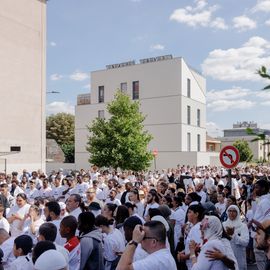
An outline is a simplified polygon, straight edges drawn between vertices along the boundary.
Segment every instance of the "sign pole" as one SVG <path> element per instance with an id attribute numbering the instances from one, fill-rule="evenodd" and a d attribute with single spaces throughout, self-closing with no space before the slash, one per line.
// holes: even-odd
<path id="1" fill-rule="evenodd" d="M 156 172 L 156 156 L 154 156 L 154 166 Z"/>
<path id="2" fill-rule="evenodd" d="M 231 169 L 226 170 L 228 171 L 228 180 L 231 186 L 231 180 L 232 176 L 231 173 Z M 233 195 L 233 190 L 231 187 L 231 195 Z"/>

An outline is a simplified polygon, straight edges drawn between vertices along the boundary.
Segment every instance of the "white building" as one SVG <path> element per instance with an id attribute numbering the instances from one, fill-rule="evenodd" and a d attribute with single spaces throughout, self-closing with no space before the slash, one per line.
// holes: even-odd
<path id="1" fill-rule="evenodd" d="M 31 170 L 45 169 L 45 91 L 45 70 L 46 64 L 45 59 L 46 37 L 46 0 L 0 0 L 0 84 L 1 88 L 0 109 L 0 124 L 1 128 L 0 137 L 0 172 L 6 171 L 9 173 L 13 171 L 21 172 L 23 168 Z"/>
<path id="2" fill-rule="evenodd" d="M 239 122 L 235 124 L 233 124 L 233 128 L 231 129 L 225 129 L 224 132 L 224 137 L 220 138 L 222 147 L 224 147 L 228 145 L 233 145 L 234 142 L 238 140 L 242 140 L 247 141 L 249 146 L 252 151 L 253 155 L 253 159 L 254 161 L 258 161 L 269 160 L 269 158 L 268 154 L 270 151 L 270 145 L 266 144 L 265 145 L 263 141 L 251 141 L 256 138 L 256 136 L 247 134 L 246 128 L 251 128 L 255 134 L 260 134 L 264 133 L 266 138 L 266 142 L 268 143 L 270 140 L 270 130 L 258 128 L 257 123 L 244 121 L 243 122 Z"/>
<path id="3" fill-rule="evenodd" d="M 214 162 L 209 156 L 215 156 L 215 153 L 210 154 L 206 152 L 206 82 L 204 77 L 196 71 L 188 66 L 182 58 L 172 58 L 171 55 L 153 58 L 143 59 L 137 65 L 134 61 L 118 64 L 108 65 L 105 70 L 95 71 L 91 73 L 91 94 L 78 96 L 78 100 L 75 112 L 75 157 L 77 169 L 89 167 L 88 160 L 89 154 L 86 150 L 86 144 L 88 135 L 88 131 L 86 127 L 91 121 L 97 117 L 109 117 L 106 107 L 109 102 L 113 100 L 116 90 L 119 89 L 129 94 L 132 99 L 140 101 L 142 113 L 147 116 L 144 123 L 146 128 L 154 137 L 149 146 L 150 150 L 157 149 L 158 153 L 156 160 L 157 169 L 174 167 L 178 164 L 201 165 L 207 165 Z"/>

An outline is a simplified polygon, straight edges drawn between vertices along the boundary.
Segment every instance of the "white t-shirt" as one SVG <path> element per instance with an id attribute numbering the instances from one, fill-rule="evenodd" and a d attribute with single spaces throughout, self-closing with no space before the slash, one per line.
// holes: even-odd
<path id="1" fill-rule="evenodd" d="M 2 217 L 0 220 L 0 228 L 3 229 L 5 229 L 9 234 L 10 229 L 10 225 L 6 218 Z"/>
<path id="2" fill-rule="evenodd" d="M 205 252 L 208 250 L 212 250 L 215 248 L 219 249 L 224 255 L 227 255 L 226 248 L 222 241 L 217 239 L 213 240 L 211 240 L 207 242 L 202 246 L 201 251 L 198 256 L 197 261 L 192 267 L 191 270 L 228 270 L 228 269 L 223 263 L 221 260 L 212 260 L 206 257 L 206 256 Z"/>
<path id="3" fill-rule="evenodd" d="M 151 204 L 147 204 L 143 218 L 144 216 L 145 218 L 148 214 L 150 208 L 153 209 L 154 208 L 158 208 L 159 206 L 159 204 L 155 202 L 156 203 Z"/>
<path id="4" fill-rule="evenodd" d="M 17 205 L 13 206 L 7 216 L 7 218 L 11 217 L 12 215 L 17 213 L 21 218 L 25 218 L 24 217 L 29 211 L 30 205 L 28 204 L 26 204 L 20 208 Z M 12 222 L 10 227 L 11 235 L 16 237 L 20 235 L 21 234 L 21 230 L 19 230 L 19 226 L 21 222 L 21 221 L 16 219 Z"/>
<path id="5" fill-rule="evenodd" d="M 168 249 L 164 248 L 150 254 L 145 258 L 144 259 L 133 262 L 133 266 L 134 270 L 177 270 L 176 264 L 174 259 Z"/>
<path id="6" fill-rule="evenodd" d="M 3 265 L 5 270 L 8 269 L 10 269 L 10 264 L 16 259 L 13 253 L 13 249 L 15 237 L 10 237 L 0 245 L 0 247 L 2 250 L 4 254 L 3 258 L 2 259 Z"/>
<path id="7" fill-rule="evenodd" d="M 104 258 L 108 261 L 112 261 L 116 259 L 117 257 L 116 253 L 123 252 L 125 248 L 125 240 L 123 234 L 117 229 L 113 229 L 113 230 L 111 233 L 107 234 L 103 234 L 104 240 Z"/>
<path id="8" fill-rule="evenodd" d="M 114 204 L 118 205 L 117 206 L 121 205 L 121 203 L 119 199 L 115 198 L 113 201 L 109 198 L 108 197 L 105 201 L 105 204 L 109 203 Z"/>
<path id="9" fill-rule="evenodd" d="M 32 261 L 32 259 L 28 256 L 19 256 L 12 262 L 10 266 L 10 270 L 33 270 L 34 268 Z"/>
<path id="10" fill-rule="evenodd" d="M 202 244 L 201 234 L 200 227 L 201 222 L 198 222 L 191 228 L 185 240 L 185 255 L 190 254 L 189 245 L 189 244 L 192 240 L 196 242 L 198 244 Z M 189 270 L 192 268 L 192 262 L 189 258 L 186 262 L 186 264 Z"/>
<path id="11" fill-rule="evenodd" d="M 176 248 L 178 241 L 179 243 L 179 239 L 182 235 L 182 227 L 185 223 L 185 213 L 183 209 L 179 207 L 171 216 L 171 219 L 174 220 L 175 220 L 174 235 L 174 242 Z"/>
<path id="12" fill-rule="evenodd" d="M 223 204 L 219 203 L 219 202 L 215 204 L 215 206 L 219 214 L 220 217 L 225 210 L 226 210 L 226 207 L 225 200 Z"/>
<path id="13" fill-rule="evenodd" d="M 66 240 L 66 239 L 61 237 L 59 229 L 60 229 L 60 227 L 61 219 L 57 219 L 59 220 L 54 220 L 49 222 L 53 223 L 57 228 L 57 235 L 55 241 L 56 244 L 63 246 L 65 244 Z"/>

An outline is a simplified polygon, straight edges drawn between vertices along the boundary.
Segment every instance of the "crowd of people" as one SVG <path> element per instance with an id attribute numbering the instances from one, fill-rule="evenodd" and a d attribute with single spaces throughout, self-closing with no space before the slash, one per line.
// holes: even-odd
<path id="1" fill-rule="evenodd" d="M 40 171 L 29 172 L 25 170 L 7 175 L 0 172 L 0 269 L 49 270 L 130 270 L 174 270 L 178 269 L 189 270 L 227 269 L 246 270 L 248 265 L 256 263 L 258 270 L 270 270 L 270 195 L 269 190 L 270 166 L 250 166 L 235 168 L 229 174 L 224 168 L 206 166 L 202 167 L 178 166 L 174 169 L 142 172 L 102 170 L 93 165 L 88 171 L 83 170 L 65 173 L 62 169 L 47 174 Z"/>

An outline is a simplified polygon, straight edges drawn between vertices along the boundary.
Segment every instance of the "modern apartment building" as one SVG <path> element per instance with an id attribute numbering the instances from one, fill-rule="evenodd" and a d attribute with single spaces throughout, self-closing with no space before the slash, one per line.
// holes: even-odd
<path id="1" fill-rule="evenodd" d="M 24 168 L 30 170 L 45 169 L 45 93 L 45 71 L 46 63 L 45 59 L 46 37 L 46 0 L 0 0 L 0 83 L 1 87 L 0 110 L 0 124 L 1 128 L 0 137 L 0 172 L 20 171 Z"/>
<path id="2" fill-rule="evenodd" d="M 89 154 L 86 150 L 86 144 L 88 135 L 87 125 L 97 117 L 109 117 L 106 107 L 109 102 L 113 100 L 116 90 L 119 89 L 127 94 L 134 100 L 139 100 L 142 113 L 147 116 L 144 123 L 145 128 L 152 134 L 154 138 L 149 145 L 149 150 L 157 150 L 156 165 L 158 169 L 171 167 L 175 167 L 177 164 L 206 165 L 212 163 L 211 158 L 215 154 L 206 153 L 206 82 L 204 77 L 195 70 L 187 65 L 183 58 L 174 58 L 170 55 L 151 58 L 142 59 L 137 63 L 133 61 L 118 64 L 108 65 L 105 70 L 95 71 L 91 72 L 91 94 L 79 95 L 75 112 L 75 153 L 76 169 L 89 167 L 88 160 Z"/>

